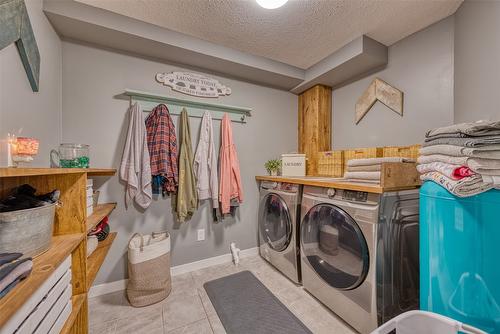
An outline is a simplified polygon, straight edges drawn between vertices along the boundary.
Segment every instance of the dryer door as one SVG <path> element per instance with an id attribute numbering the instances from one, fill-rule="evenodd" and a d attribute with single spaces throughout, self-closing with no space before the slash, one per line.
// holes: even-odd
<path id="1" fill-rule="evenodd" d="M 280 252 L 286 249 L 291 241 L 292 233 L 292 224 L 289 210 L 285 202 L 281 196 L 275 193 L 269 193 L 262 199 L 261 206 L 261 211 L 259 215 L 259 227 L 261 242 L 266 243 L 274 250 Z"/>
<path id="2" fill-rule="evenodd" d="M 349 290 L 357 287 L 365 280 L 369 267 L 369 257 L 367 243 L 358 225 L 350 215 L 340 208 L 331 204 L 324 203 L 313 206 L 305 216 L 301 224 L 301 245 L 304 259 L 321 278 L 332 287 L 343 290 Z"/>

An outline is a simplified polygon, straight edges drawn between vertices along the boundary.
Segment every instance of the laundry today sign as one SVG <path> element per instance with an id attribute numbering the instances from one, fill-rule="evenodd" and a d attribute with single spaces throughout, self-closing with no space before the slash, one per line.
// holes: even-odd
<path id="1" fill-rule="evenodd" d="M 174 90 L 186 94 L 199 97 L 212 98 L 216 98 L 220 96 L 231 95 L 231 89 L 222 84 L 217 80 L 209 77 L 194 73 L 182 72 L 172 72 L 170 73 L 160 73 L 156 74 L 156 80 L 160 83 L 172 88 Z"/>

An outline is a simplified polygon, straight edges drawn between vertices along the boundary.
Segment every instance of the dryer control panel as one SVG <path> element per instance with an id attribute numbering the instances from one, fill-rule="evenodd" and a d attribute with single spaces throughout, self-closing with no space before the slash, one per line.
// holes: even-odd
<path id="1" fill-rule="evenodd" d="M 296 184 L 288 183 L 276 182 L 264 181 L 260 184 L 262 189 L 271 190 L 277 190 L 292 193 L 296 193 L 300 190 L 300 185 Z"/>

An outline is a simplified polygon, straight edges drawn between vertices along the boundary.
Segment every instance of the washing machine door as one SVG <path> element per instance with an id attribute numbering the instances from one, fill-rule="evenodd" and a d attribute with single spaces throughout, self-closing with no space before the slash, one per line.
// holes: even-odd
<path id="1" fill-rule="evenodd" d="M 362 232 L 355 220 L 346 212 L 335 205 L 324 203 L 313 206 L 305 216 L 301 224 L 301 244 L 303 257 L 310 266 L 326 283 L 335 288 L 343 290 L 350 290 L 359 286 L 365 280 L 369 267 L 369 256 L 367 244 Z"/>
<path id="2" fill-rule="evenodd" d="M 261 242 L 267 243 L 270 248 L 278 252 L 284 251 L 290 243 L 292 235 L 292 224 L 289 209 L 281 196 L 275 193 L 268 193 L 262 200 L 260 207 L 261 207 L 261 211 L 259 215 L 259 227 Z"/>

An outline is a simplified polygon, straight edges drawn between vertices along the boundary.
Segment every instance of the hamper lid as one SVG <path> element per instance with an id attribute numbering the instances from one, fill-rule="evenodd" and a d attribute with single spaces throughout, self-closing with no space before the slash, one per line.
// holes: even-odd
<path id="1" fill-rule="evenodd" d="M 458 197 L 454 195 L 447 190 L 443 187 L 431 181 L 425 181 L 420 190 L 420 196 L 423 197 L 440 199 L 458 201 L 456 202 L 490 203 L 500 204 L 500 190 L 492 189 L 480 194 L 468 197 Z"/>

